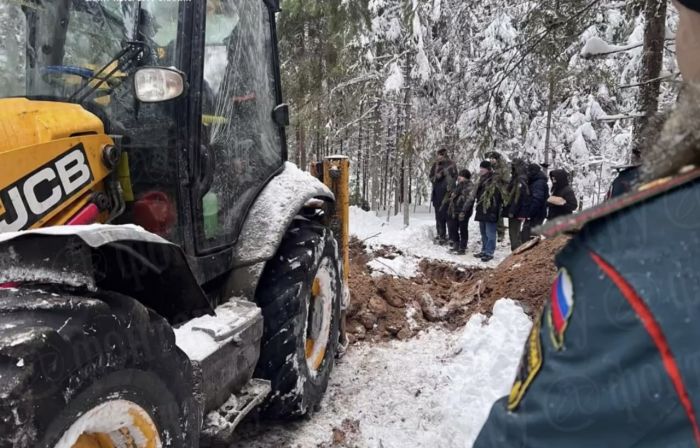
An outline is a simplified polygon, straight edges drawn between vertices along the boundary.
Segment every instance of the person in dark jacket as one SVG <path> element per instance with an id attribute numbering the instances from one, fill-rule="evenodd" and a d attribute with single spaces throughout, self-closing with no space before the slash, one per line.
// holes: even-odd
<path id="1" fill-rule="evenodd" d="M 480 223 L 480 230 L 482 242 L 482 250 L 474 256 L 485 262 L 492 260 L 494 255 L 497 241 L 497 224 L 502 207 L 502 192 L 498 180 L 493 171 L 492 164 L 488 161 L 482 161 L 480 165 L 480 177 L 476 193 L 475 216 L 475 220 Z"/>
<path id="2" fill-rule="evenodd" d="M 530 195 L 530 201 L 528 205 L 527 219 L 523 226 L 522 238 L 524 243 L 532 238 L 532 229 L 543 224 L 547 216 L 547 200 L 549 196 L 549 191 L 547 175 L 542 170 L 539 164 L 532 163 L 527 166 L 528 176 L 528 183 Z"/>
<path id="3" fill-rule="evenodd" d="M 437 160 L 432 166 L 429 174 L 432 185 L 432 204 L 435 210 L 436 227 L 437 235 L 435 242 L 442 245 L 447 244 L 447 208 L 449 200 L 449 194 L 454 186 L 456 179 L 456 165 L 448 158 L 446 148 L 440 148 L 437 153 Z"/>
<path id="4" fill-rule="evenodd" d="M 565 215 L 573 213 L 578 208 L 578 202 L 574 192 L 569 183 L 568 175 L 566 171 L 562 169 L 556 169 L 550 172 L 550 178 L 552 182 L 552 193 L 548 200 L 548 212 L 547 219 L 552 220 Z"/>
<path id="5" fill-rule="evenodd" d="M 469 218 L 471 217 L 474 204 L 474 189 L 471 180 L 471 174 L 468 169 L 464 169 L 459 172 L 456 186 L 450 197 L 448 212 L 450 230 L 450 234 L 453 246 L 451 252 L 461 255 L 465 255 L 468 241 L 468 228 Z"/>
<path id="6" fill-rule="evenodd" d="M 508 197 L 505 205 L 506 213 L 508 217 L 508 225 L 511 250 L 515 250 L 523 243 L 523 224 L 527 220 L 530 200 L 530 194 L 527 173 L 527 165 L 523 159 L 512 159 L 511 166 L 511 173 L 507 191 Z"/>
<path id="7" fill-rule="evenodd" d="M 500 188 L 504 191 L 506 190 L 510 179 L 508 164 L 502 155 L 497 151 L 490 151 L 485 154 L 485 159 L 491 163 L 492 167 L 493 175 Z M 505 238 L 506 227 L 504 221 L 504 217 L 500 215 L 497 224 L 497 233 L 498 237 L 497 241 L 500 242 Z"/>
<path id="8" fill-rule="evenodd" d="M 680 25 L 675 37 L 679 66 L 686 82 L 675 112 L 670 116 L 658 141 L 642 151 L 641 187 L 567 219 L 550 222 L 541 232 L 549 238 L 563 232 L 575 234 L 555 260 L 560 268 L 544 310 L 533 324 L 510 395 L 496 402 L 473 447 L 477 448 L 524 447 L 587 448 L 591 447 L 640 448 L 700 447 L 700 343 L 700 239 L 698 235 L 700 223 L 700 100 L 700 0 L 676 0 Z"/>
<path id="9" fill-rule="evenodd" d="M 611 199 L 622 195 L 630 191 L 637 180 L 639 175 L 639 165 L 633 165 L 629 166 L 617 167 L 618 171 L 617 175 L 611 184 L 609 191 L 608 191 L 606 199 Z"/>

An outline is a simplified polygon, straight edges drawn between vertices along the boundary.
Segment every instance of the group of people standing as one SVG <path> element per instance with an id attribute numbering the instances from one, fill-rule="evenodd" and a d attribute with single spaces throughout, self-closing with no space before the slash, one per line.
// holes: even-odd
<path id="1" fill-rule="evenodd" d="M 473 213 L 475 221 L 479 222 L 482 246 L 480 251 L 473 255 L 485 262 L 492 260 L 496 248 L 499 230 L 504 218 L 508 218 L 508 231 L 512 251 L 532 237 L 532 229 L 544 223 L 545 219 L 552 219 L 569 214 L 577 209 L 578 203 L 566 171 L 561 169 L 552 170 L 549 174 L 552 186 L 550 191 L 547 176 L 539 164 L 527 162 L 521 159 L 514 159 L 508 164 L 498 152 L 489 152 L 481 163 L 477 183 L 472 182 L 470 171 L 466 169 L 458 170 L 454 162 L 449 159 L 446 148 L 437 151 L 437 159 L 430 171 L 430 179 L 433 185 L 432 201 L 435 211 L 437 236 L 435 242 L 441 245 L 450 245 L 450 252 L 462 255 L 466 253 L 468 238 L 468 223 Z"/>

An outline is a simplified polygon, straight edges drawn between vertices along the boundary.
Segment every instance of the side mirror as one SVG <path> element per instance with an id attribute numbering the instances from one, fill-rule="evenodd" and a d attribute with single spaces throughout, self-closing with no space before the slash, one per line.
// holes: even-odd
<path id="1" fill-rule="evenodd" d="M 180 97 L 185 91 L 186 81 L 183 73 L 173 68 L 155 67 L 142 67 L 135 72 L 134 79 L 135 95 L 139 101 L 146 103 L 156 103 L 171 100 Z"/>
<path id="2" fill-rule="evenodd" d="M 289 104 L 284 103 L 275 107 L 273 111 L 273 119 L 276 124 L 280 127 L 285 127 L 289 126 L 290 122 L 289 109 Z"/>

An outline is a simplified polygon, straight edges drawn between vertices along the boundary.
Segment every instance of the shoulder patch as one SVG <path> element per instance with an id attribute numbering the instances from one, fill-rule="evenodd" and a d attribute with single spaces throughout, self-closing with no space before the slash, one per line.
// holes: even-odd
<path id="1" fill-rule="evenodd" d="M 541 318 L 538 318 L 534 323 L 526 342 L 523 354 L 521 358 L 514 383 L 512 387 L 508 398 L 507 407 L 510 412 L 515 411 L 520 404 L 526 392 L 541 369 L 543 362 L 541 336 Z"/>
<path id="2" fill-rule="evenodd" d="M 566 269 L 562 268 L 559 272 L 552 286 L 550 301 L 550 305 L 547 312 L 548 322 L 553 343 L 557 350 L 562 350 L 564 343 L 564 335 L 570 318 L 573 312 L 574 302 L 574 297 L 573 286 L 570 275 Z"/>
<path id="3" fill-rule="evenodd" d="M 585 225 L 637 204 L 641 203 L 692 182 L 700 178 L 700 169 L 694 169 L 675 176 L 656 180 L 639 187 L 635 190 L 624 195 L 606 201 L 594 207 L 585 210 L 579 213 L 565 216 L 554 220 L 534 230 L 538 234 L 550 238 L 565 233 L 576 233 Z"/>

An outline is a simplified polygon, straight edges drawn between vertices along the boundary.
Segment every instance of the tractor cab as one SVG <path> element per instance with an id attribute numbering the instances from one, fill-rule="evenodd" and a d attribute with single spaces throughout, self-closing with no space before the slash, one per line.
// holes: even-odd
<path id="1" fill-rule="evenodd" d="M 108 193 L 109 198 L 120 196 L 124 201 L 102 201 L 100 222 L 135 223 L 183 247 L 194 258 L 226 250 L 236 242 L 249 209 L 266 183 L 283 169 L 286 153 L 284 129 L 287 108 L 282 103 L 274 21 L 278 5 L 272 0 L 220 0 L 164 2 L 109 0 L 29 0 L 4 2 L 0 7 L 0 14 L 9 47 L 0 50 L 0 101 L 5 114 L 2 121 L 27 113 L 37 118 L 21 124 L 35 133 L 48 116 L 54 123 L 76 105 L 87 112 L 83 118 L 73 116 L 67 136 L 74 139 L 103 134 L 121 156 L 104 183 L 117 176 L 119 195 Z M 5 185 L 0 185 L 0 196 L 5 212 L 6 231 L 63 223 L 54 213 L 72 198 L 65 197 L 54 208 L 21 226 L 21 210 L 31 208 L 12 200 Z M 46 141 L 29 139 L 11 144 L 9 125 L 0 133 L 6 142 L 0 144 L 0 163 L 13 164 L 10 154 L 28 146 L 38 168 L 56 154 L 35 146 Z M 103 151 L 102 147 L 93 148 L 83 141 L 87 161 L 96 158 L 90 153 Z M 42 203 L 45 193 L 37 192 L 37 200 Z"/>

